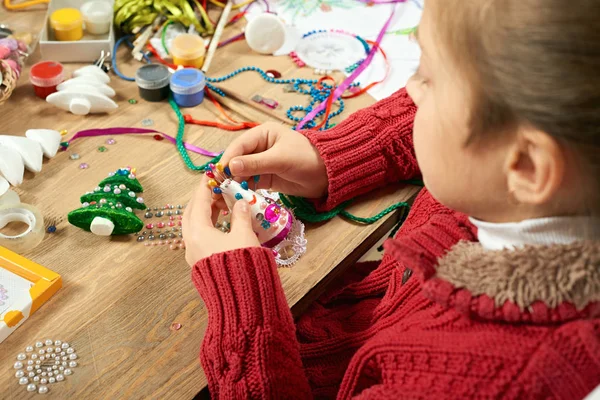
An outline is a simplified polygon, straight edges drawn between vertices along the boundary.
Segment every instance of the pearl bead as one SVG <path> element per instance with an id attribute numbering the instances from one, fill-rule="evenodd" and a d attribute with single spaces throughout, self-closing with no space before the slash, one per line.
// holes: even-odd
<path id="1" fill-rule="evenodd" d="M 76 351 L 72 348 L 70 348 L 66 350 L 67 355 L 68 354 L 71 354 L 75 352 Z"/>
<path id="2" fill-rule="evenodd" d="M 119 185 L 119 189 L 123 190 L 127 189 L 126 186 L 127 185 L 121 184 Z"/>
<path id="3" fill-rule="evenodd" d="M 47 372 L 43 372 L 40 374 L 44 377 L 48 376 L 47 375 Z"/>
<path id="4" fill-rule="evenodd" d="M 41 349 L 37 352 L 41 355 L 45 354 L 45 350 L 43 349 Z"/>
<path id="5" fill-rule="evenodd" d="M 58 340 L 57 339 L 54 343 L 55 346 L 60 346 L 62 343 L 62 341 Z"/>
<path id="6" fill-rule="evenodd" d="M 35 343 L 35 347 L 40 348 L 41 346 L 42 348 L 44 344 L 40 341 L 39 341 Z"/>
<path id="7" fill-rule="evenodd" d="M 45 341 L 45 345 L 47 346 L 51 346 L 53 343 L 54 342 L 50 339 L 46 339 Z"/>
<path id="8" fill-rule="evenodd" d="M 36 364 L 38 365 L 41 364 L 41 360 L 36 360 L 35 363 Z"/>
<path id="9" fill-rule="evenodd" d="M 47 384 L 48 382 L 47 378 L 41 378 L 40 381 L 41 384 Z M 45 376 L 44 374 L 43 376 Z"/>
<path id="10" fill-rule="evenodd" d="M 46 386 L 40 386 L 38 390 L 39 395 L 40 394 L 44 394 L 48 393 L 48 387 Z"/>
<path id="11" fill-rule="evenodd" d="M 54 347 L 54 352 L 56 353 L 60 353 L 61 351 L 60 347 L 56 347 L 55 349 Z"/>
<path id="12" fill-rule="evenodd" d="M 131 191 L 129 191 L 128 194 L 130 197 L 135 197 L 135 192 Z"/>
<path id="13" fill-rule="evenodd" d="M 19 361 L 18 361 L 14 363 L 14 369 L 22 369 L 23 367 L 23 363 Z"/>
<path id="14" fill-rule="evenodd" d="M 57 367 L 59 366 L 56 365 L 52 366 L 53 371 L 54 370 L 57 370 L 59 368 Z"/>
<path id="15" fill-rule="evenodd" d="M 28 360 L 27 365 L 33 365 L 34 364 L 34 360 Z"/>
<path id="16" fill-rule="evenodd" d="M 33 350 L 33 346 L 27 346 L 26 348 L 26 352 L 32 352 Z"/>
<path id="17" fill-rule="evenodd" d="M 77 367 L 78 363 L 75 361 L 70 361 L 69 363 L 69 367 L 72 368 L 73 368 Z"/>
<path id="18" fill-rule="evenodd" d="M 103 189 L 103 191 L 107 193 L 111 191 L 111 190 L 110 186 L 105 186 Z"/>
<path id="19" fill-rule="evenodd" d="M 64 375 L 67 376 L 71 375 L 72 374 L 72 370 L 70 369 L 65 369 L 64 371 Z"/>
<path id="20" fill-rule="evenodd" d="M 48 380 L 50 384 L 56 383 L 56 379 L 54 377 L 50 377 Z"/>
<path id="21" fill-rule="evenodd" d="M 36 372 L 37 374 L 41 374 L 42 372 L 42 370 L 41 369 L 37 369 Z"/>
<path id="22" fill-rule="evenodd" d="M 64 380 L 64 376 L 63 374 L 60 374 L 56 375 L 56 380 L 59 381 L 59 382 Z"/>
<path id="23" fill-rule="evenodd" d="M 51 347 L 48 347 L 46 350 L 47 353 L 53 353 L 54 351 L 55 350 Z"/>
<path id="24" fill-rule="evenodd" d="M 32 392 L 36 391 L 37 387 L 36 385 L 32 383 L 33 384 L 28 384 L 26 389 L 27 389 L 28 392 Z"/>
<path id="25" fill-rule="evenodd" d="M 141 204 L 142 203 L 144 203 L 144 201 L 142 197 L 138 197 L 136 200 L 137 202 Z"/>
<path id="26" fill-rule="evenodd" d="M 32 354 L 31 355 L 31 359 L 34 360 L 38 358 L 38 355 L 34 353 Z"/>
<path id="27" fill-rule="evenodd" d="M 62 365 L 65 367 L 69 364 L 65 361 L 61 363 L 63 364 Z"/>
<path id="28" fill-rule="evenodd" d="M 40 381 L 40 377 L 38 376 L 34 376 L 33 380 L 34 382 L 38 382 Z"/>
<path id="29" fill-rule="evenodd" d="M 62 349 L 66 349 L 69 348 L 69 344 L 67 342 L 63 342 L 65 343 L 62 343 L 61 347 Z"/>
<path id="30" fill-rule="evenodd" d="M 28 377 L 31 378 L 32 378 L 36 375 L 35 372 L 32 371 L 28 373 Z"/>
<path id="31" fill-rule="evenodd" d="M 179 247 L 175 244 L 171 244 L 170 247 L 171 250 L 177 250 L 178 248 Z"/>
<path id="32" fill-rule="evenodd" d="M 52 368 L 51 367 L 47 367 L 46 370 L 47 372 L 51 372 L 52 370 Z"/>
<path id="33" fill-rule="evenodd" d="M 61 366 L 57 369 L 60 371 L 64 371 L 65 369 L 65 367 L 63 366 Z"/>
<path id="34" fill-rule="evenodd" d="M 117 194 L 121 194 L 121 190 L 117 188 L 115 189 L 114 189 L 113 193 L 119 195 Z"/>
<path id="35" fill-rule="evenodd" d="M 42 355 L 39 357 L 39 361 L 43 361 L 47 358 L 43 355 Z"/>
<path id="36" fill-rule="evenodd" d="M 19 353 L 17 356 L 17 360 L 21 360 L 21 361 L 26 359 L 27 357 L 25 353 Z"/>
<path id="37" fill-rule="evenodd" d="M 27 366 L 26 370 L 28 371 L 32 371 L 34 370 L 34 366 L 32 364 L 31 366 Z"/>
<path id="38" fill-rule="evenodd" d="M 25 385 L 29 383 L 29 379 L 26 377 L 21 377 L 19 380 L 19 384 L 21 385 Z"/>
<path id="39" fill-rule="evenodd" d="M 20 369 L 16 371 L 15 376 L 16 378 L 20 378 L 24 376 L 25 375 L 24 371 Z"/>

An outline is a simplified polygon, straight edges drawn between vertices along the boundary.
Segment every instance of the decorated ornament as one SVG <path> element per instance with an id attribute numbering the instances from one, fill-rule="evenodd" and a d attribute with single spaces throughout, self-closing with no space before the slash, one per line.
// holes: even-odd
<path id="1" fill-rule="evenodd" d="M 278 265 L 285 266 L 292 266 L 306 251 L 306 240 L 304 236 L 304 226 L 299 220 L 295 219 L 292 213 L 282 206 L 276 194 L 270 194 L 264 191 L 253 191 L 248 187 L 248 183 L 244 181 L 240 183 L 232 179 L 229 169 L 218 164 L 209 164 L 206 169 L 206 174 L 212 174 L 213 178 L 209 180 L 209 185 L 215 194 L 222 194 L 227 206 L 231 210 L 236 202 L 243 199 L 247 201 L 250 206 L 253 230 L 262 246 L 273 250 Z"/>
<path id="2" fill-rule="evenodd" d="M 129 234 L 139 232 L 145 224 L 134 214 L 134 209 L 145 210 L 146 206 L 142 197 L 136 195 L 144 190 L 136 178 L 135 169 L 127 167 L 110 173 L 95 189 L 81 196 L 81 208 L 68 213 L 68 220 L 73 225 L 100 236 Z"/>

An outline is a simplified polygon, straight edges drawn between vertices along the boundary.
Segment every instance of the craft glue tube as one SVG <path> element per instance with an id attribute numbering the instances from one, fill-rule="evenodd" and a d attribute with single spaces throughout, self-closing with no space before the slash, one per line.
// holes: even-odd
<path id="1" fill-rule="evenodd" d="M 173 41 L 170 50 L 175 65 L 198 68 L 202 67 L 204 61 L 205 51 L 205 44 L 202 38 L 193 34 L 179 34 Z"/>
<path id="2" fill-rule="evenodd" d="M 170 91 L 169 87 L 170 75 L 168 68 L 159 64 L 149 64 L 139 68 L 136 73 L 135 80 L 139 88 L 139 94 L 144 99 L 151 102 L 158 102 L 166 99 L 169 95 Z"/>
<path id="3" fill-rule="evenodd" d="M 193 107 L 199 105 L 204 100 L 205 76 L 201 71 L 196 69 L 187 68 L 176 71 L 171 77 L 170 86 L 175 102 L 181 107 Z"/>
<path id="4" fill-rule="evenodd" d="M 42 99 L 46 99 L 47 96 L 57 91 L 57 86 L 64 81 L 64 69 L 61 63 L 50 61 L 45 61 L 36 64 L 31 67 L 30 74 L 30 81 L 33 86 L 35 94 Z"/>
<path id="5" fill-rule="evenodd" d="M 81 6 L 80 9 L 82 15 L 85 22 L 85 29 L 89 34 L 98 35 L 109 33 L 113 13 L 113 9 L 109 2 L 103 1 L 88 1 Z"/>
<path id="6" fill-rule="evenodd" d="M 54 32 L 55 39 L 59 41 L 79 41 L 83 36 L 83 19 L 80 11 L 74 8 L 63 8 L 53 12 L 50 17 L 50 24 Z"/>

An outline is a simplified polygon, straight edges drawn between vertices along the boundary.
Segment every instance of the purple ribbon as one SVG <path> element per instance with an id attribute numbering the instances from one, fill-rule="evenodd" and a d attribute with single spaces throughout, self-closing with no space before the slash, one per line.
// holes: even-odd
<path id="1" fill-rule="evenodd" d="M 112 128 L 107 128 L 83 130 L 76 133 L 71 139 L 66 142 L 67 146 L 63 146 L 64 150 L 71 142 L 79 138 L 86 137 L 109 136 L 127 134 L 145 134 L 150 133 L 159 134 L 170 142 L 176 144 L 176 139 L 164 133 L 155 130 L 149 129 L 129 127 L 116 127 Z M 188 143 L 184 142 L 184 146 L 186 149 L 195 153 L 210 157 L 215 157 L 222 153 L 212 152 Z"/>
<path id="2" fill-rule="evenodd" d="M 394 3 L 391 14 L 379 33 L 376 40 L 376 45 L 373 46 L 365 60 L 361 63 L 359 67 L 337 87 L 333 94 L 332 103 L 339 99 L 349 86 L 367 67 L 371 62 L 392 20 L 396 10 L 396 7 Z M 327 101 L 326 99 L 319 106 L 315 108 L 303 118 L 303 120 L 297 125 L 296 129 L 302 129 L 306 123 L 312 120 L 320 112 L 326 107 Z M 406 0 L 401 0 L 402 2 Z"/>

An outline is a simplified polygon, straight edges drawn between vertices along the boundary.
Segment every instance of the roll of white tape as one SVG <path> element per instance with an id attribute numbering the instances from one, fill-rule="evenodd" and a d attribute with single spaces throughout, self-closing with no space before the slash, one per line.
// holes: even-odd
<path id="1" fill-rule="evenodd" d="M 4 247 L 15 252 L 19 253 L 28 251 L 36 247 L 42 240 L 44 236 L 44 227 L 43 216 L 37 208 L 27 204 L 21 203 L 17 204 L 0 206 L 0 229 L 3 229 L 9 222 L 22 222 L 28 225 L 27 229 L 22 233 L 15 235 L 6 235 L 0 231 L 0 246 Z"/>

